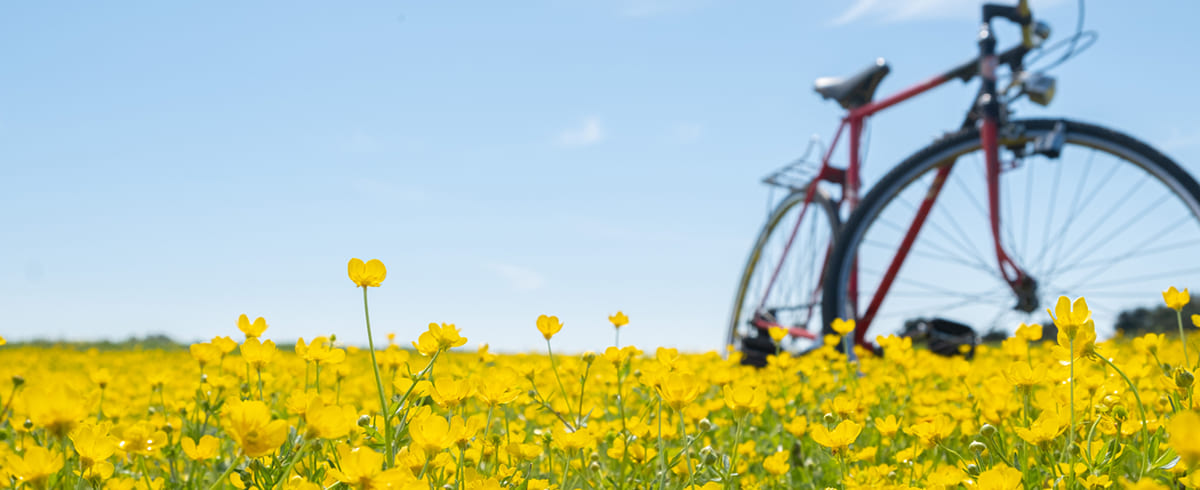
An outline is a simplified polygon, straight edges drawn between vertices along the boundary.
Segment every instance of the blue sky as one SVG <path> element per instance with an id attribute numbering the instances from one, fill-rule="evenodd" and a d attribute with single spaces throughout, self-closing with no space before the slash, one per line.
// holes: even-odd
<path id="1" fill-rule="evenodd" d="M 632 318 L 621 339 L 647 349 L 663 344 L 697 351 L 720 348 L 737 277 L 768 205 L 759 177 L 798 155 L 814 132 L 829 138 L 840 109 L 811 92 L 818 76 L 848 74 L 883 56 L 894 68 L 880 92 L 895 91 L 973 56 L 978 4 L 948 0 L 817 2 L 690 0 L 545 0 L 521 2 L 21 2 L 0 6 L 0 248 L 0 334 L 8 338 L 100 339 L 161 332 L 186 341 L 234 334 L 237 315 L 266 316 L 275 340 L 335 333 L 347 342 L 365 343 L 360 298 L 344 271 L 349 257 L 381 258 L 390 270 L 383 287 L 371 291 L 376 330 L 411 340 L 431 321 L 456 323 L 474 346 L 486 341 L 496 350 L 527 350 L 543 345 L 533 323 L 539 314 L 556 314 L 567 326 L 555 341 L 565 350 L 601 349 L 612 341 L 606 316 L 621 308 Z M 1020 115 L 1054 114 L 1110 124 L 1157 145 L 1192 172 L 1200 172 L 1200 124 L 1193 20 L 1200 9 L 1193 2 L 1089 2 L 1086 26 L 1101 33 L 1094 48 L 1058 69 L 1059 95 L 1049 109 L 1021 104 Z M 955 82 L 875 119 L 867 180 L 958 123 L 976 87 Z M 1062 37 L 1074 30 L 1075 2 L 1034 1 L 1034 11 Z M 1006 29 L 1003 46 L 1017 39 Z"/>

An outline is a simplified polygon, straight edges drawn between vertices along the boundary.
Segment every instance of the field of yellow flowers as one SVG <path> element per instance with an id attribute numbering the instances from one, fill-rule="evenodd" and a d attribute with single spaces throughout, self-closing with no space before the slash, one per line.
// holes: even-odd
<path id="1" fill-rule="evenodd" d="M 884 356 L 859 351 L 855 358 L 833 349 L 836 339 L 804 357 L 774 356 L 764 368 L 742 366 L 738 357 L 611 346 L 596 354 L 553 355 L 553 336 L 564 327 L 557 317 L 543 316 L 529 326 L 547 339 L 546 355 L 499 355 L 464 351 L 465 335 L 451 324 L 432 324 L 408 347 L 388 335 L 388 344 L 363 350 L 340 346 L 335 336 L 299 340 L 285 351 L 270 340 L 266 320 L 239 317 L 237 327 L 185 352 L 0 347 L 0 488 L 190 489 L 223 488 L 491 489 L 960 488 L 1194 488 L 1200 485 L 1200 405 L 1193 396 L 1193 376 L 1200 354 L 1179 340 L 1151 334 L 1136 339 L 1098 342 L 1085 300 L 1061 298 L 1052 312 L 1059 336 L 1041 343 L 1042 327 L 1022 325 L 1002 346 L 980 347 L 972 360 L 936 356 L 901 337 L 880 338 Z M 362 289 L 369 336 L 368 288 L 381 286 L 387 272 L 379 260 L 349 263 L 349 278 Z M 1187 291 L 1165 291 L 1166 305 L 1179 311 L 1189 300 Z M 630 320 L 619 312 L 610 318 L 616 332 Z"/>

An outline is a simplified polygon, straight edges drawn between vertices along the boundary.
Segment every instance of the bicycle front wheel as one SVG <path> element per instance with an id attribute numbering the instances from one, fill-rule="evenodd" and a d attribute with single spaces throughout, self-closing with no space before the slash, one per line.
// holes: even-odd
<path id="1" fill-rule="evenodd" d="M 919 321 L 941 318 L 972 325 L 978 332 L 1014 330 L 1019 323 L 1048 323 L 1047 310 L 1060 295 L 1087 297 L 1100 334 L 1111 333 L 1120 312 L 1139 307 L 1155 307 L 1163 304 L 1160 292 L 1170 286 L 1185 287 L 1200 276 L 1200 185 L 1175 163 L 1155 149 L 1131 137 L 1099 126 L 1064 120 L 1020 120 L 1004 128 L 999 137 L 1002 168 L 999 188 L 1000 244 L 1036 286 L 1021 298 L 1000 273 L 989 215 L 985 162 L 977 130 L 964 131 L 932 144 L 891 170 L 866 196 L 844 226 L 832 255 L 823 289 L 824 322 L 827 326 L 836 318 L 854 318 L 873 336 L 897 333 Z M 891 281 L 884 281 L 926 197 L 936 196 L 924 222 Z M 1061 153 L 1039 151 L 1038 143 L 1061 136 Z M 936 176 L 946 165 L 950 167 L 940 184 Z"/>
<path id="2" fill-rule="evenodd" d="M 742 350 L 746 363 L 757 364 L 765 363 L 765 355 L 774 352 L 774 346 L 765 331 L 769 326 L 776 325 L 788 328 L 793 332 L 784 343 L 783 348 L 792 351 L 802 350 L 811 344 L 809 337 L 818 337 L 822 318 L 820 311 L 821 282 L 831 245 L 840 225 L 837 206 L 823 190 L 815 188 L 811 202 L 805 202 L 806 188 L 792 192 L 778 204 L 770 215 L 756 240 L 738 284 L 726 338 L 727 348 Z"/>

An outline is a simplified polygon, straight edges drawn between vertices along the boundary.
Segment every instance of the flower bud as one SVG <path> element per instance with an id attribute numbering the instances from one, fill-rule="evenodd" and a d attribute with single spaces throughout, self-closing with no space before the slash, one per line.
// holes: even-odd
<path id="1" fill-rule="evenodd" d="M 984 424 L 980 429 L 980 433 L 983 437 L 988 438 L 993 437 L 996 433 L 996 429 L 993 425 L 989 424 Z"/>
<path id="2" fill-rule="evenodd" d="M 589 464 L 589 470 L 593 472 L 599 472 L 601 468 L 600 464 L 598 462 L 594 461 Z"/>
<path id="3" fill-rule="evenodd" d="M 834 414 L 830 413 L 826 413 L 825 415 L 824 413 L 823 419 L 826 424 L 833 424 L 837 422 L 837 418 Z"/>
<path id="4" fill-rule="evenodd" d="M 1177 371 L 1174 378 L 1176 386 L 1186 389 L 1192 385 L 1194 381 L 1194 376 L 1188 371 L 1184 369 L 1179 369 L 1181 370 Z"/>
<path id="5" fill-rule="evenodd" d="M 359 417 L 357 421 L 357 425 L 361 427 L 367 427 L 371 421 L 371 416 L 364 414 Z"/>
<path id="6" fill-rule="evenodd" d="M 973 477 L 977 477 L 980 473 L 977 465 L 973 463 L 966 465 L 966 472 Z"/>
<path id="7" fill-rule="evenodd" d="M 23 424 L 23 428 L 27 430 L 28 430 L 32 429 L 33 425 L 32 421 L 31 420 L 27 418 L 24 422 Z"/>
<path id="8" fill-rule="evenodd" d="M 597 356 L 596 352 L 590 351 L 586 351 L 582 356 L 583 361 L 588 364 L 590 364 L 594 362 Z"/>
<path id="9" fill-rule="evenodd" d="M 714 431 L 717 427 L 707 418 L 702 418 L 698 423 L 698 427 L 701 432 L 709 432 Z"/>
<path id="10" fill-rule="evenodd" d="M 1128 409 L 1123 405 L 1117 405 L 1113 407 L 1112 412 L 1113 418 L 1118 422 L 1123 422 L 1128 419 Z"/>
<path id="11" fill-rule="evenodd" d="M 15 389 L 23 385 L 25 381 L 24 377 L 20 375 L 13 375 L 11 379 L 14 389 Z"/>
<path id="12" fill-rule="evenodd" d="M 979 441 L 974 441 L 969 445 L 968 449 L 972 452 L 976 454 L 980 454 L 987 449 L 986 445 Z"/>

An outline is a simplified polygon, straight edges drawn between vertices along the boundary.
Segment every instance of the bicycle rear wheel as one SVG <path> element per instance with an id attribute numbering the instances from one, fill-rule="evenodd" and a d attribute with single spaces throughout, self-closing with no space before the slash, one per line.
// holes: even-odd
<path id="1" fill-rule="evenodd" d="M 840 226 L 837 206 L 823 190 L 816 188 L 811 202 L 805 204 L 806 189 L 794 191 L 781 201 L 771 213 L 755 242 L 738 284 L 728 329 L 727 348 L 742 350 L 748 363 L 765 363 L 765 355 L 774 351 L 765 329 L 769 324 L 790 328 L 794 334 L 784 341 L 784 349 L 795 351 L 803 349 L 812 342 L 804 337 L 818 337 L 822 318 L 820 311 L 821 279 L 831 244 Z"/>
<path id="2" fill-rule="evenodd" d="M 826 326 L 836 318 L 855 318 L 874 335 L 898 332 L 915 321 L 941 317 L 971 325 L 981 333 L 990 330 L 1012 331 L 1020 323 L 1048 323 L 1046 311 L 1060 295 L 1087 297 L 1100 334 L 1110 333 L 1121 310 L 1161 305 L 1160 291 L 1172 285 L 1183 287 L 1200 276 L 1200 185 L 1168 157 L 1136 139 L 1102 127 L 1068 120 L 1015 120 L 1001 134 L 1000 240 L 1010 256 L 1036 282 L 1035 303 L 1018 308 L 1018 297 L 999 272 L 988 214 L 985 166 L 977 129 L 964 131 L 930 145 L 891 170 L 865 197 L 841 231 L 823 288 L 823 319 Z M 876 299 L 901 242 L 933 186 L 938 169 L 952 165 L 927 218 L 885 296 Z M 1032 150 L 1038 138 L 1063 136 L 1060 157 L 1051 158 Z M 856 276 L 857 294 L 851 290 L 851 278 Z"/>

